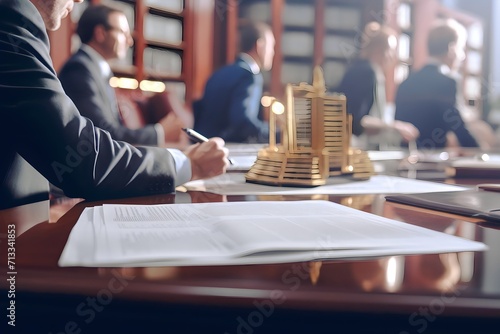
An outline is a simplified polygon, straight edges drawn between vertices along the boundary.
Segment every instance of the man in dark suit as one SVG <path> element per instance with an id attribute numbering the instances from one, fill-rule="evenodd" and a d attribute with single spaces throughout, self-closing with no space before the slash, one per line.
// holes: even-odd
<path id="1" fill-rule="evenodd" d="M 133 42 L 126 16 L 121 10 L 104 5 L 88 6 L 83 13 L 78 23 L 76 31 L 82 43 L 81 48 L 65 63 L 59 74 L 59 78 L 67 94 L 73 101 L 82 115 L 89 118 L 97 126 L 110 132 L 113 139 L 126 141 L 132 144 L 160 146 L 165 145 L 165 133 L 168 123 L 166 116 L 156 124 L 137 129 L 131 129 L 124 125 L 121 119 L 115 94 L 113 89 L 109 84 L 109 80 L 112 76 L 112 71 L 107 61 L 115 59 L 124 59 Z"/>
<path id="2" fill-rule="evenodd" d="M 418 137 L 418 130 L 411 124 L 399 121 L 395 121 L 386 104 L 385 81 L 384 71 L 391 67 L 397 59 L 397 40 L 395 30 L 375 22 L 370 22 L 365 26 L 359 57 L 348 68 L 336 90 L 346 95 L 347 101 L 347 112 L 352 115 L 352 123 L 353 145 L 367 149 L 377 149 L 392 146 L 399 146 L 401 140 L 408 142 Z"/>
<path id="3" fill-rule="evenodd" d="M 269 128 L 268 123 L 263 121 L 259 116 L 260 112 L 260 102 L 263 91 L 263 79 L 261 71 L 271 70 L 274 53 L 275 40 L 271 30 L 267 25 L 259 22 L 246 22 L 240 28 L 240 47 L 241 53 L 234 63 L 218 70 L 207 81 L 203 98 L 193 105 L 195 122 L 194 129 L 207 136 L 218 136 L 229 142 L 267 142 L 269 138 Z"/>
<path id="4" fill-rule="evenodd" d="M 418 148 L 429 149 L 441 148 L 447 146 L 447 132 L 454 132 L 461 146 L 466 147 L 478 147 L 477 143 L 466 127 L 457 107 L 457 91 L 461 88 L 457 86 L 457 82 L 452 73 L 458 66 L 465 56 L 464 50 L 466 41 L 466 32 L 463 26 L 454 21 L 441 22 L 431 29 L 428 38 L 428 52 L 430 57 L 428 64 L 418 71 L 410 75 L 400 86 L 397 93 L 395 118 L 404 121 L 414 124 L 420 132 L 420 136 L 416 142 Z"/>
<path id="5" fill-rule="evenodd" d="M 221 138 L 211 138 L 209 142 L 190 146 L 185 152 L 152 147 L 134 147 L 124 142 L 114 141 L 108 132 L 94 126 L 92 122 L 81 116 L 72 101 L 65 93 L 53 68 L 49 53 L 49 42 L 46 29 L 53 30 L 58 28 L 62 19 L 70 13 L 74 3 L 83 0 L 0 0 L 0 110 L 2 117 L 0 128 L 0 150 L 2 154 L 0 165 L 0 208 L 6 208 L 42 199 L 48 188 L 47 179 L 60 188 L 69 196 L 91 199 L 146 195 L 174 192 L 175 186 L 189 180 L 214 176 L 223 173 L 228 165 L 227 151 Z"/>

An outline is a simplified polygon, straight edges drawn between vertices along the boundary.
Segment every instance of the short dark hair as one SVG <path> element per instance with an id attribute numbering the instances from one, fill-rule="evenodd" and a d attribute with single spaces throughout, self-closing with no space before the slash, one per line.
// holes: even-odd
<path id="1" fill-rule="evenodd" d="M 110 14 L 115 12 L 119 13 L 123 13 L 123 11 L 117 8 L 111 6 L 105 5 L 90 5 L 82 14 L 78 23 L 77 27 L 76 32 L 80 39 L 82 43 L 87 43 L 91 41 L 93 37 L 94 31 L 97 26 L 101 25 L 108 29 L 111 28 L 109 24 L 109 18 Z"/>
<path id="2" fill-rule="evenodd" d="M 241 52 L 247 52 L 253 49 L 258 39 L 265 37 L 266 32 L 272 32 L 270 26 L 265 23 L 248 20 L 242 20 L 239 24 L 239 46 Z"/>
<path id="3" fill-rule="evenodd" d="M 449 49 L 449 45 L 453 43 L 457 43 L 461 39 L 467 39 L 467 33 L 464 27 L 456 21 L 452 20 L 439 20 L 433 27 L 430 31 L 428 37 L 427 44 L 428 48 L 428 52 L 430 56 L 441 56 L 447 54 Z"/>

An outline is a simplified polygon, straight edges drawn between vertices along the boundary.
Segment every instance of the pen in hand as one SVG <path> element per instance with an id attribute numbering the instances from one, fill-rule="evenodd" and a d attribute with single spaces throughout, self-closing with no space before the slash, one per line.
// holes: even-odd
<path id="1" fill-rule="evenodd" d="M 182 128 L 183 131 L 187 134 L 190 139 L 198 143 L 207 142 L 209 139 L 196 131 L 192 129 L 188 128 Z M 228 158 L 229 163 L 232 165 L 235 163 L 231 160 L 233 159 Z"/>

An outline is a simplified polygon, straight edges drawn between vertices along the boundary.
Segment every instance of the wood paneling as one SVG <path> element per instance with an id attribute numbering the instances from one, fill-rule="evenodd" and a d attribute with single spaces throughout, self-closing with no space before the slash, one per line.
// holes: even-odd
<path id="1" fill-rule="evenodd" d="M 50 54 L 53 61 L 54 69 L 58 72 L 71 53 L 71 38 L 74 29 L 74 25 L 68 17 L 62 21 L 61 26 L 57 31 L 51 31 L 48 33 L 50 38 L 51 46 Z"/>
<path id="2" fill-rule="evenodd" d="M 213 71 L 213 55 L 215 51 L 213 47 L 214 43 L 213 29 L 214 9 L 215 4 L 213 0 L 193 0 L 188 2 L 190 3 L 189 14 L 192 19 L 184 26 L 189 30 L 185 32 L 193 39 L 185 51 L 190 55 L 186 58 L 185 67 L 185 71 L 189 71 L 189 75 L 186 75 L 186 80 L 190 83 L 191 91 L 190 99 L 197 99 L 201 97 L 207 79 Z M 190 71 L 187 67 L 193 68 Z"/>

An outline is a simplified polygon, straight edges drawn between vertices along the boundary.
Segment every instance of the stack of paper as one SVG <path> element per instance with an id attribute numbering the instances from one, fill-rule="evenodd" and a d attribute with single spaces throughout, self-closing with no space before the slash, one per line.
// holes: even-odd
<path id="1" fill-rule="evenodd" d="M 226 265 L 293 262 L 310 260 L 425 253 L 435 253 L 484 250 L 486 246 L 480 243 L 388 219 L 326 201 L 305 201 L 285 202 L 263 201 L 258 202 L 205 203 L 201 204 L 171 204 L 150 206 L 132 205 L 106 205 L 85 209 L 72 231 L 59 261 L 59 266 L 159 266 L 182 265 Z"/>

